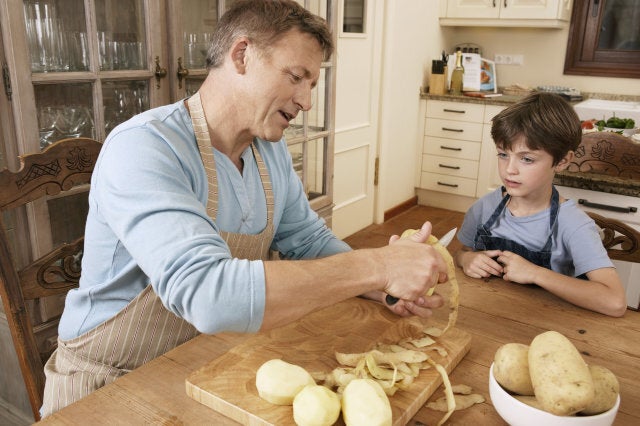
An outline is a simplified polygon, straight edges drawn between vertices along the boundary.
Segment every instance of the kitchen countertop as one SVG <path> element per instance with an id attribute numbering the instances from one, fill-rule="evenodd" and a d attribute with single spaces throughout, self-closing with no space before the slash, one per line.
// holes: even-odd
<path id="1" fill-rule="evenodd" d="M 610 369 L 620 381 L 621 403 L 614 426 L 639 425 L 640 421 L 640 358 L 636 345 L 640 338 L 640 312 L 628 310 L 623 318 L 612 318 L 574 306 L 537 287 L 510 284 L 498 278 L 486 281 L 465 276 L 461 270 L 456 269 L 460 290 L 460 307 L 456 328 L 471 334 L 471 349 L 449 376 L 453 384 L 466 384 L 485 397 L 485 402 L 452 414 L 447 424 L 505 425 L 491 404 L 488 387 L 489 369 L 497 349 L 508 341 L 528 344 L 537 335 L 548 330 L 556 330 L 569 338 L 583 355 L 587 363 L 601 365 Z M 45 419 L 40 423 L 49 425 L 92 424 L 201 424 L 232 425 L 238 424 L 186 395 L 185 380 L 191 374 L 216 358 L 232 351 L 234 347 L 249 339 L 251 335 L 223 333 L 216 335 L 201 335 L 172 350 Z M 436 424 L 444 414 L 422 407 L 408 423 L 412 426 Z M 436 320 L 446 320 L 448 308 L 435 312 Z M 345 319 L 344 327 L 349 327 L 348 321 L 362 321 L 362 316 Z M 441 385 L 431 399 L 443 396 Z M 290 350 L 297 350 L 293 341 Z M 381 311 L 387 309 L 376 304 Z"/>
<path id="2" fill-rule="evenodd" d="M 570 172 L 566 171 L 557 174 L 554 183 L 559 185 L 583 189 L 629 196 L 640 197 L 640 180 L 636 179 L 616 177 L 603 174 L 590 173 L 584 172 Z M 503 95 L 498 97 L 488 98 L 479 98 L 466 96 L 442 95 L 434 95 L 421 91 L 420 96 L 421 99 L 429 99 L 492 105 L 508 106 L 520 100 L 524 96 L 508 95 Z M 588 93 L 582 92 L 583 99 L 593 98 L 626 101 L 640 101 L 640 96 L 626 95 L 616 95 L 597 93 Z"/>

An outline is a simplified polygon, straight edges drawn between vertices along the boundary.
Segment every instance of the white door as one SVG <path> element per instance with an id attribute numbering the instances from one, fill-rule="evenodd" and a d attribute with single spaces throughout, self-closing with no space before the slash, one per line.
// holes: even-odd
<path id="1" fill-rule="evenodd" d="M 364 0 L 341 0 L 339 6 L 339 29 L 337 45 L 337 60 L 334 171 L 334 207 L 332 221 L 332 229 L 340 239 L 348 236 L 374 222 L 374 174 L 377 144 L 378 110 L 379 105 L 384 1 Z M 360 31 L 357 21 L 359 10 L 364 12 L 362 19 L 364 23 L 362 32 L 346 32 L 342 30 Z M 345 1 L 347 5 L 347 19 L 343 19 Z"/>

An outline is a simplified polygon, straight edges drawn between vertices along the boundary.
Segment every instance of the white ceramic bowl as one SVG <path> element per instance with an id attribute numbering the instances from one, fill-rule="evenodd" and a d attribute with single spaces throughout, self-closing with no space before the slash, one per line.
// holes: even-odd
<path id="1" fill-rule="evenodd" d="M 532 407 L 520 401 L 513 397 L 498 384 L 493 375 L 493 363 L 490 368 L 489 381 L 489 391 L 491 400 L 494 407 L 500 416 L 508 423 L 512 426 L 606 426 L 612 425 L 617 413 L 620 402 L 619 395 L 613 408 L 603 413 L 590 416 L 558 416 Z"/>

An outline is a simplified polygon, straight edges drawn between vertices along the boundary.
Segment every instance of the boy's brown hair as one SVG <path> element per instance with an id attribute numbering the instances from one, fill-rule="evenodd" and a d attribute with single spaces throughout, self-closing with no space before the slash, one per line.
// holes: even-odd
<path id="1" fill-rule="evenodd" d="M 501 149 L 509 149 L 518 137 L 523 136 L 528 148 L 532 150 L 544 150 L 553 157 L 555 167 L 569 151 L 576 151 L 581 141 L 582 135 L 581 122 L 572 106 L 559 95 L 545 92 L 535 92 L 503 110 L 492 119 L 491 135 L 497 147 Z"/>

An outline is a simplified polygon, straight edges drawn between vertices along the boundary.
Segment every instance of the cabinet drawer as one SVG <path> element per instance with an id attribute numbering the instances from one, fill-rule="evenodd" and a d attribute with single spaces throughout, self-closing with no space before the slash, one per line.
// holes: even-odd
<path id="1" fill-rule="evenodd" d="M 433 100 L 427 101 L 426 116 L 428 118 L 438 118 L 461 121 L 465 121 L 481 123 L 483 122 L 485 105 L 461 102 L 453 102 Z"/>
<path id="2" fill-rule="evenodd" d="M 480 158 L 481 144 L 477 142 L 426 136 L 423 139 L 423 148 L 422 152 L 426 154 L 441 156 L 454 158 L 458 158 L 477 161 Z"/>
<path id="3" fill-rule="evenodd" d="M 431 172 L 445 175 L 463 177 L 473 179 L 477 179 L 478 169 L 478 162 L 476 161 L 446 157 L 429 155 L 423 155 L 422 167 L 422 171 Z"/>
<path id="4" fill-rule="evenodd" d="M 481 123 L 465 122 L 427 117 L 425 121 L 425 135 L 431 136 L 480 142 L 482 137 L 482 130 L 483 124 Z"/>
<path id="5" fill-rule="evenodd" d="M 427 172 L 421 172 L 420 188 L 465 196 L 474 197 L 476 190 L 476 180 L 460 177 Z"/>

